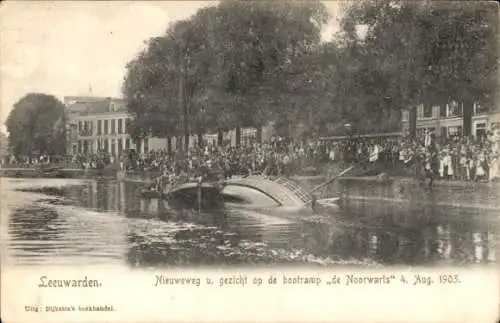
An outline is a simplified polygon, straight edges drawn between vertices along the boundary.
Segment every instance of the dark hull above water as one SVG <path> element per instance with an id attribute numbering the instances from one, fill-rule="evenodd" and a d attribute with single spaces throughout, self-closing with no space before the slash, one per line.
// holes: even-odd
<path id="1" fill-rule="evenodd" d="M 166 194 L 155 190 L 149 190 L 147 189 L 143 190 L 141 194 L 144 199 L 162 199 L 169 203 L 169 207 L 180 208 L 198 208 L 200 205 L 202 209 L 211 209 L 224 207 L 222 202 L 220 199 L 220 188 L 215 185 L 208 183 L 203 183 L 200 188 L 197 183 L 188 183 L 181 186 L 173 191 Z M 199 203 L 199 196 L 198 194 L 201 187 L 201 200 L 200 198 L 201 206 Z"/>

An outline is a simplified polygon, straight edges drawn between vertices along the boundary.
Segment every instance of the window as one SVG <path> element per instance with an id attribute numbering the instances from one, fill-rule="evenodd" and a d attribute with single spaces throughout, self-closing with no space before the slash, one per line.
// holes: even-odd
<path id="1" fill-rule="evenodd" d="M 443 127 L 439 130 L 441 130 L 441 132 L 440 136 L 445 138 L 446 136 L 447 138 L 447 128 L 445 127 Z"/>
<path id="2" fill-rule="evenodd" d="M 122 119 L 118 119 L 118 134 L 122 134 L 123 132 L 123 121 Z"/>
<path id="3" fill-rule="evenodd" d="M 123 139 L 119 138 L 118 141 L 118 154 L 120 155 L 122 154 L 123 146 Z"/>
<path id="4" fill-rule="evenodd" d="M 148 138 L 145 138 L 144 141 L 144 153 L 147 153 L 149 150 L 149 142 Z"/>
<path id="5" fill-rule="evenodd" d="M 115 134 L 116 132 L 115 126 L 116 122 L 115 119 L 112 119 L 111 122 L 111 134 Z"/>
<path id="6" fill-rule="evenodd" d="M 402 121 L 408 121 L 409 119 L 409 111 L 406 111 L 406 110 L 402 112 Z"/>
<path id="7" fill-rule="evenodd" d="M 429 104 L 425 104 L 423 107 L 423 118 L 430 118 L 432 117 L 432 113 L 433 107 Z"/>
<path id="8" fill-rule="evenodd" d="M 250 187 L 241 186 L 233 185 L 227 185 L 222 191 L 225 200 L 227 198 L 228 201 L 239 202 L 239 203 L 256 205 L 266 207 L 273 207 L 281 205 L 278 202 L 268 195 Z"/>
<path id="9" fill-rule="evenodd" d="M 114 139 L 111 139 L 111 153 L 114 157 L 116 153 L 116 143 Z"/>
<path id="10" fill-rule="evenodd" d="M 448 105 L 448 117 L 452 117 L 461 116 L 461 105 L 457 103 L 459 102 L 453 101 Z"/>
<path id="11" fill-rule="evenodd" d="M 439 113 L 440 117 L 446 117 L 447 115 L 447 106 L 445 105 L 440 105 L 439 108 Z"/>
<path id="12" fill-rule="evenodd" d="M 102 120 L 98 120 L 97 123 L 97 134 L 100 135 L 102 134 Z"/>
<path id="13" fill-rule="evenodd" d="M 243 128 L 241 132 L 241 142 L 243 146 L 247 146 L 251 144 L 255 139 L 256 135 L 256 130 L 251 128 Z"/>
<path id="14" fill-rule="evenodd" d="M 420 105 L 416 107 L 417 113 L 417 119 L 422 119 L 423 117 L 423 105 Z"/>
<path id="15" fill-rule="evenodd" d="M 454 127 L 448 127 L 448 133 L 450 136 L 461 135 L 462 131 L 462 126 L 456 126 Z"/>
<path id="16" fill-rule="evenodd" d="M 128 128 L 131 121 L 128 117 L 126 120 L 125 118 L 125 126 L 124 133 L 126 133 Z"/>
<path id="17" fill-rule="evenodd" d="M 478 103 L 474 103 L 474 115 L 484 115 L 488 113 L 488 109 L 485 106 Z"/>
<path id="18" fill-rule="evenodd" d="M 89 136 L 92 135 L 92 122 L 90 121 L 84 121 L 83 124 L 83 128 L 81 132 L 81 135 L 85 136 Z"/>
<path id="19" fill-rule="evenodd" d="M 476 126 L 476 137 L 478 138 L 482 138 L 486 136 L 486 123 L 477 123 Z"/>
<path id="20" fill-rule="evenodd" d="M 125 142 L 125 147 L 126 149 L 130 149 L 130 140 L 128 137 Z"/>
<path id="21" fill-rule="evenodd" d="M 104 134 L 108 134 L 108 128 L 109 122 L 108 120 L 104 120 Z"/>

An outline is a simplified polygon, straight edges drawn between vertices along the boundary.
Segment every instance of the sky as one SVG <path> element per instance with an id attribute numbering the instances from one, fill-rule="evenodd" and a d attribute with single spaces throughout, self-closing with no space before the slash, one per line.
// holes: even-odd
<path id="1" fill-rule="evenodd" d="M 0 9 L 0 131 L 7 132 L 4 124 L 13 105 L 26 94 L 32 92 L 51 94 L 62 100 L 64 96 L 83 95 L 91 95 L 107 97 L 121 97 L 121 90 L 126 64 L 140 52 L 149 38 L 163 34 L 171 22 L 191 17 L 198 9 L 218 3 L 214 1 L 131 1 L 127 2 L 109 1 L 58 1 L 52 2 L 2 1 Z M 340 1 L 323 1 L 332 17 L 329 23 L 323 30 L 323 39 L 328 40 L 338 29 L 337 19 L 340 9 Z"/>

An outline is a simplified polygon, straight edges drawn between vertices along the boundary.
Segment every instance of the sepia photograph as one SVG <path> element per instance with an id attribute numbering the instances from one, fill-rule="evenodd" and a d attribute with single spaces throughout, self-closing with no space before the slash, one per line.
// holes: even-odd
<path id="1" fill-rule="evenodd" d="M 497 322 L 500 318 L 500 159 L 499 7 L 495 1 L 369 0 L 350 1 L 318 0 L 222 0 L 208 1 L 3 1 L 0 7 L 0 227 L 2 320 L 6 322 L 246 322 Z"/>

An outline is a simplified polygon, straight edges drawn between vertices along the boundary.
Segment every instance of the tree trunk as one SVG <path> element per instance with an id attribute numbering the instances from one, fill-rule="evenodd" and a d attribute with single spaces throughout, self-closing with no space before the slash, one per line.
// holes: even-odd
<path id="1" fill-rule="evenodd" d="M 185 133 L 184 138 L 184 151 L 186 151 L 186 153 L 189 149 L 189 144 L 190 138 L 189 133 Z"/>
<path id="2" fill-rule="evenodd" d="M 176 151 L 181 151 L 182 149 L 182 136 L 176 136 Z"/>
<path id="3" fill-rule="evenodd" d="M 198 133 L 198 145 L 201 149 L 204 145 L 203 140 L 203 134 L 200 130 Z"/>
<path id="4" fill-rule="evenodd" d="M 257 143 L 262 143 L 262 132 L 263 130 L 261 125 L 260 125 L 257 127 L 256 136 Z"/>
<path id="5" fill-rule="evenodd" d="M 217 145 L 219 146 L 223 146 L 223 132 L 220 128 L 217 133 Z"/>
<path id="6" fill-rule="evenodd" d="M 417 112 L 417 106 L 412 106 L 409 111 L 409 131 L 411 139 L 416 137 L 416 130 Z"/>
<path id="7" fill-rule="evenodd" d="M 137 153 L 141 153 L 141 144 L 142 140 L 141 139 L 137 139 L 135 140 L 136 146 L 136 151 Z"/>
<path id="8" fill-rule="evenodd" d="M 236 128 L 236 147 L 240 147 L 241 141 L 241 127 L 238 125 Z"/>
<path id="9" fill-rule="evenodd" d="M 167 136 L 167 150 L 170 155 L 172 151 L 172 136 Z"/>
<path id="10" fill-rule="evenodd" d="M 189 135 L 188 112 L 188 108 L 186 102 L 186 97 L 184 79 L 185 75 L 183 74 L 185 73 L 184 68 L 184 63 L 182 60 L 181 65 L 179 81 L 179 100 L 180 110 L 183 111 L 183 120 L 184 142 L 184 150 L 187 152 L 189 148 Z"/>
<path id="11" fill-rule="evenodd" d="M 466 99 L 462 101 L 463 107 L 462 112 L 463 128 L 462 126 L 463 132 L 463 136 L 470 137 L 472 134 L 472 125 L 473 105 L 473 101 L 470 99 Z"/>

